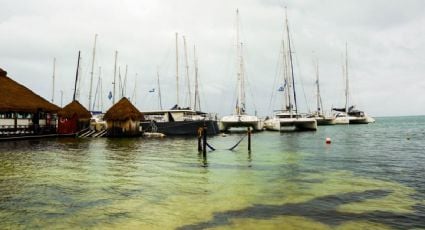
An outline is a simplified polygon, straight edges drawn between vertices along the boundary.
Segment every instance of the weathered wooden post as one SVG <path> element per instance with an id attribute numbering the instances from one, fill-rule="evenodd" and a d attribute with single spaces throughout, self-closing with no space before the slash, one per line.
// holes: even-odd
<path id="1" fill-rule="evenodd" d="M 203 128 L 203 150 L 202 148 L 203 152 L 203 158 L 206 159 L 207 143 L 207 128 L 205 125 Z"/>
<path id="2" fill-rule="evenodd" d="M 200 127 L 198 129 L 198 153 L 202 152 L 202 141 L 203 129 L 204 128 Z"/>
<path id="3" fill-rule="evenodd" d="M 251 152 L 251 129 L 252 128 L 248 127 L 248 135 L 247 133 L 248 137 L 248 151 Z"/>

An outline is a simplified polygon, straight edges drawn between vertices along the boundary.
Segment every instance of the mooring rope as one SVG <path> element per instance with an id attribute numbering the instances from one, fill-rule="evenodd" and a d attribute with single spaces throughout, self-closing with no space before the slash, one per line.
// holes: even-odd
<path id="1" fill-rule="evenodd" d="M 233 151 L 243 140 L 248 134 L 247 134 L 243 136 L 235 145 L 230 148 L 224 150 L 228 150 Z M 207 142 L 206 144 L 211 150 L 212 151 L 218 150 L 215 148 Z"/>

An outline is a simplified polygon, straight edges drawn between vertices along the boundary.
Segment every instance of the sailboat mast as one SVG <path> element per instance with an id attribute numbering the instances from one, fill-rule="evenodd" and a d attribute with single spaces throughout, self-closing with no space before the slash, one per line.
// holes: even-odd
<path id="1" fill-rule="evenodd" d="M 137 78 L 138 74 L 136 72 L 135 78 L 135 82 L 133 92 L 133 94 L 131 98 L 132 98 L 134 105 L 136 105 L 136 91 L 137 93 L 136 89 L 137 83 Z"/>
<path id="2" fill-rule="evenodd" d="M 295 113 L 297 113 L 297 108 L 298 110 L 297 104 L 295 86 L 294 75 L 293 66 L 293 62 L 291 49 L 291 45 L 289 29 L 289 25 L 287 15 L 287 11 L 286 14 L 286 28 L 287 32 L 288 46 L 289 58 L 290 66 L 292 81 L 292 87 L 294 98 L 294 105 Z M 290 105 L 290 111 L 292 114 L 292 105 Z M 285 10 L 286 12 L 286 7 Z"/>
<path id="3" fill-rule="evenodd" d="M 74 88 L 73 101 L 77 100 L 76 99 L 77 84 L 78 80 L 79 70 L 80 59 L 80 55 L 81 51 L 79 51 L 78 54 L 77 68 L 76 73 L 75 84 Z"/>
<path id="4" fill-rule="evenodd" d="M 179 104 L 179 70 L 178 66 L 179 68 L 178 51 L 178 33 L 175 34 L 176 51 L 176 93 L 177 99 L 176 97 L 177 103 L 177 107 Z"/>
<path id="5" fill-rule="evenodd" d="M 122 85 L 122 97 L 125 97 L 127 92 L 126 91 L 127 81 L 128 65 L 126 65 L 124 77 Z"/>
<path id="6" fill-rule="evenodd" d="M 237 64 L 237 73 L 238 89 L 237 96 L 238 94 L 236 109 L 236 113 L 237 115 L 241 115 L 241 104 L 242 90 L 241 69 L 242 68 L 241 53 L 239 28 L 239 11 L 237 8 L 236 13 L 236 39 L 237 43 L 236 46 L 237 52 L 236 56 Z"/>
<path id="7" fill-rule="evenodd" d="M 96 100 L 100 97 L 98 95 L 99 91 L 100 83 L 101 78 L 100 80 L 100 73 L 99 75 L 96 87 L 94 96 L 93 103 L 91 108 L 89 108 L 89 110 L 91 109 L 91 111 L 95 111 Z M 98 104 L 98 110 L 99 108 L 99 102 Z M 100 72 L 100 68 L 99 66 L 99 70 Z"/>
<path id="8" fill-rule="evenodd" d="M 346 88 L 345 93 L 346 93 L 345 112 L 348 113 L 349 101 L 349 87 L 348 70 L 348 46 L 346 41 L 346 48 L 345 46 L 346 51 L 345 66 L 345 72 Z"/>
<path id="9" fill-rule="evenodd" d="M 114 72 L 113 88 L 113 97 L 112 104 L 115 104 L 115 100 L 116 88 L 116 81 L 117 65 L 118 51 L 115 51 L 115 57 Z"/>
<path id="10" fill-rule="evenodd" d="M 318 115 L 323 115 L 323 107 L 320 92 L 319 74 L 319 64 L 317 59 L 316 62 L 316 81 L 317 97 L 317 111 Z"/>
<path id="11" fill-rule="evenodd" d="M 53 63 L 53 68 L 52 83 L 52 97 L 51 102 L 54 103 L 55 87 L 55 72 L 56 66 L 55 68 L 56 64 L 56 59 L 54 56 Z"/>
<path id="12" fill-rule="evenodd" d="M 241 91 L 240 104 L 241 114 L 244 114 L 245 112 L 245 83 L 244 68 L 243 61 L 244 63 L 243 56 L 243 43 L 241 43 L 240 48 L 241 55 L 240 56 L 240 69 Z"/>
<path id="13" fill-rule="evenodd" d="M 92 60 L 91 71 L 90 75 L 91 74 L 90 82 L 89 95 L 88 107 L 90 111 L 90 108 L 92 108 L 91 99 L 92 101 L 92 88 L 93 82 L 94 68 L 95 58 L 96 48 L 97 34 L 95 34 L 94 44 L 93 49 Z M 94 102 L 93 103 L 94 105 Z M 94 106 L 93 107 L 94 109 Z"/>
<path id="14" fill-rule="evenodd" d="M 198 76 L 198 62 L 196 54 L 196 48 L 194 45 L 194 58 L 195 76 L 195 86 L 194 109 L 195 111 L 199 111 L 201 110 L 200 105 L 199 89 Z"/>
<path id="15" fill-rule="evenodd" d="M 190 107 L 192 106 L 191 93 L 190 81 L 189 72 L 188 55 L 187 49 L 185 36 L 183 36 L 184 48 L 185 55 L 186 79 L 187 83 L 188 97 L 188 107 Z"/>
<path id="16" fill-rule="evenodd" d="M 161 90 L 160 86 L 160 82 L 159 71 L 157 67 L 157 80 L 158 92 L 159 106 L 161 111 L 163 109 L 162 104 Z"/>

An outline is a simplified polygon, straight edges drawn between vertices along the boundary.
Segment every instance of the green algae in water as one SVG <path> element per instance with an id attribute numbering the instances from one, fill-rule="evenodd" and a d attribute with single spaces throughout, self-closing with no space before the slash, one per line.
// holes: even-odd
<path id="1" fill-rule="evenodd" d="M 209 153 L 206 168 L 196 149 L 196 140 L 188 138 L 144 139 L 57 139 L 0 144 L 0 218 L 3 228 L 17 229 L 30 228 L 165 229 L 259 229 L 397 229 L 420 228 L 424 226 L 424 179 L 421 173 L 425 165 L 423 153 L 424 141 L 417 135 L 410 139 L 408 145 L 396 135 L 403 135 L 403 129 L 408 128 L 410 133 L 418 127 L 417 122 L 402 124 L 390 120 L 367 126 L 327 127 L 312 133 L 285 134 L 264 132 L 253 134 L 253 151 L 249 156 L 243 143 L 234 151 L 223 150 L 240 139 L 240 135 L 210 138 L 210 143 L 220 150 Z M 332 145 L 324 145 L 325 136 L 333 137 Z"/>

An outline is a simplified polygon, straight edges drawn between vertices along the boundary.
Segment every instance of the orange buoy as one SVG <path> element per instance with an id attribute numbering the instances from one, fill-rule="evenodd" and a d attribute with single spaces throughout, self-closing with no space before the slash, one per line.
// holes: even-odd
<path id="1" fill-rule="evenodd" d="M 331 144 L 331 138 L 327 137 L 325 141 L 327 145 L 328 144 Z"/>

